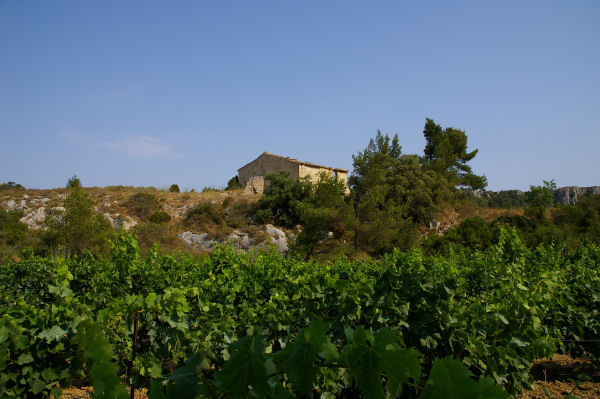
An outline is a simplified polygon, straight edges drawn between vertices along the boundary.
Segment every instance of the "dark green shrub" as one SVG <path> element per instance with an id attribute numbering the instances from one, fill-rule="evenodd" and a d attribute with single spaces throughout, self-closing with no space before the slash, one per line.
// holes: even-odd
<path id="1" fill-rule="evenodd" d="M 280 171 L 282 172 L 269 174 L 265 176 L 265 180 L 269 182 L 268 188 L 260 199 L 257 213 L 256 213 L 258 221 L 264 223 L 273 223 L 290 227 L 300 223 L 300 219 L 298 203 L 307 198 L 310 193 L 312 187 L 310 181 L 291 178 L 288 172 Z"/>
<path id="2" fill-rule="evenodd" d="M 78 187 L 73 187 L 63 204 L 65 211 L 47 217 L 46 222 L 48 229 L 45 234 L 45 240 L 51 248 L 57 250 L 67 256 L 80 255 L 84 249 L 88 250 L 94 253 L 105 253 L 108 249 L 108 239 L 113 231 L 109 222 L 100 214 L 94 212 L 93 201 L 85 191 Z"/>
<path id="3" fill-rule="evenodd" d="M 141 249 L 150 249 L 155 243 L 159 245 L 160 248 L 169 248 L 174 249 L 180 247 L 180 242 L 177 238 L 175 232 L 170 229 L 168 225 L 155 223 L 146 223 L 142 224 L 138 224 L 131 229 L 138 242 Z"/>
<path id="4" fill-rule="evenodd" d="M 205 186 L 202 190 L 201 192 L 204 193 L 214 192 L 218 192 L 223 191 L 219 189 L 214 187 Z"/>
<path id="5" fill-rule="evenodd" d="M 10 182 L 0 184 L 0 191 L 12 189 L 17 189 L 24 188 L 22 185 L 11 181 L 8 181 Z"/>
<path id="6" fill-rule="evenodd" d="M 149 221 L 152 223 L 160 224 L 161 223 L 166 223 L 170 221 L 171 220 L 171 216 L 165 212 L 163 211 L 158 211 L 149 216 Z"/>
<path id="7" fill-rule="evenodd" d="M 226 208 L 225 216 L 227 225 L 234 228 L 239 228 L 249 224 L 249 222 L 255 218 L 257 203 L 255 202 L 244 200 L 235 201 L 229 196 L 223 203 L 223 208 Z M 230 198 L 232 201 L 226 201 Z M 225 201 L 229 202 L 225 203 Z"/>
<path id="8" fill-rule="evenodd" d="M 223 212 L 221 208 L 209 202 L 205 202 L 197 205 L 187 211 L 184 217 L 184 224 L 189 226 L 190 225 L 201 227 L 208 224 L 219 225 L 224 224 L 225 220 Z"/>
<path id="9" fill-rule="evenodd" d="M 180 193 L 180 190 L 178 185 L 176 184 L 172 184 L 169 189 L 169 192 Z"/>
<path id="10" fill-rule="evenodd" d="M 223 209 L 227 209 L 229 206 L 234 200 L 232 197 L 227 197 L 222 201 L 222 205 Z"/>
<path id="11" fill-rule="evenodd" d="M 28 230 L 26 224 L 20 222 L 20 218 L 23 216 L 22 211 L 6 211 L 0 207 L 0 242 L 12 246 L 17 244 L 23 240 Z"/>
<path id="12" fill-rule="evenodd" d="M 238 176 L 237 175 L 233 177 L 228 181 L 228 182 L 225 190 L 229 191 L 232 190 L 241 189 L 242 187 L 242 185 L 240 184 Z"/>
<path id="13" fill-rule="evenodd" d="M 74 175 L 74 176 L 68 179 L 66 186 L 68 188 L 81 188 L 82 186 L 81 180 L 76 176 L 78 175 Z"/>
<path id="14" fill-rule="evenodd" d="M 32 243 L 33 233 L 29 231 L 26 224 L 19 221 L 22 216 L 22 211 L 6 211 L 0 207 L 0 262 L 2 262 L 6 256 L 18 255 L 24 248 Z"/>
<path id="15" fill-rule="evenodd" d="M 129 197 L 127 201 L 123 205 L 134 215 L 144 220 L 147 220 L 151 214 L 160 209 L 160 205 L 155 195 L 147 193 L 136 193 Z"/>

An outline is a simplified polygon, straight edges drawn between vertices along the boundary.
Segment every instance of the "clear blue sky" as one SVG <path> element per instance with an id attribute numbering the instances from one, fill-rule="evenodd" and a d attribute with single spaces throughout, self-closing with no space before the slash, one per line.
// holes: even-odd
<path id="1" fill-rule="evenodd" d="M 279 1 L 15 1 L 0 0 L 0 182 L 14 181 L 33 188 L 63 187 L 69 177 L 76 173 L 86 186 L 126 185 L 163 187 L 177 182 L 182 189 L 222 186 L 245 164 L 265 151 L 352 170 L 352 155 L 363 149 L 378 130 L 399 135 L 404 153 L 422 153 L 424 118 L 467 131 L 470 149 L 480 149 L 472 165 L 476 173 L 487 175 L 490 189 L 524 188 L 554 177 L 558 185 L 600 185 L 598 158 L 600 145 L 600 1 Z"/>

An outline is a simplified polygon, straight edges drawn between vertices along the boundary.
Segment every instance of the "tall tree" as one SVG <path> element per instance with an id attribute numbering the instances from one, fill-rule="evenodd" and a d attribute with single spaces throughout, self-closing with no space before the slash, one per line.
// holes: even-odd
<path id="1" fill-rule="evenodd" d="M 445 178 L 454 187 L 467 187 L 473 189 L 483 189 L 487 184 L 487 180 L 485 176 L 479 176 L 474 174 L 471 168 L 467 163 L 475 157 L 478 151 L 477 149 L 470 152 L 467 151 L 467 137 L 464 131 L 449 127 L 445 129 L 438 125 L 431 119 L 427 118 L 423 132 L 426 141 L 426 145 L 424 151 L 424 161 L 427 167 Z"/>
<path id="2" fill-rule="evenodd" d="M 356 219 L 355 236 L 355 247 L 360 247 L 373 254 L 385 253 L 396 247 L 407 250 L 416 241 L 416 227 L 418 223 L 426 223 L 434 217 L 438 206 L 444 196 L 447 185 L 433 171 L 423 168 L 417 155 L 402 155 L 397 134 L 392 138 L 378 131 L 376 137 L 370 140 L 366 148 L 353 157 L 354 169 L 350 179 Z"/>
<path id="3" fill-rule="evenodd" d="M 318 181 L 311 185 L 309 195 L 302 201 L 298 203 L 298 209 L 302 230 L 297 239 L 295 249 L 309 257 L 318 250 L 326 250 L 339 241 L 353 222 L 352 210 L 346 198 L 345 193 L 346 186 L 344 182 L 325 173 L 321 173 Z"/>

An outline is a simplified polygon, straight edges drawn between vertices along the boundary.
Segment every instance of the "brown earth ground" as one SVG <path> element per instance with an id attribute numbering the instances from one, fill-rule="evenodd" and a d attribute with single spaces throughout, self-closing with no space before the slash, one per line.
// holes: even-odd
<path id="1" fill-rule="evenodd" d="M 93 394 L 93 389 L 90 387 L 77 388 L 71 387 L 63 390 L 62 395 L 62 399 L 91 399 Z M 148 398 L 146 389 L 135 390 L 135 399 L 146 399 Z"/>
<path id="2" fill-rule="evenodd" d="M 555 354 L 552 359 L 541 359 L 536 361 L 532 369 L 532 373 L 535 379 L 534 389 L 526 391 L 516 397 L 516 399 L 568 399 L 596 399 L 600 398 L 600 369 L 589 359 L 573 359 L 565 355 Z M 64 390 L 62 398 L 67 399 L 87 399 L 91 398 L 92 389 L 88 387 L 80 388 L 69 388 Z M 147 391 L 143 389 L 135 392 L 135 399 L 147 399 Z"/>
<path id="3" fill-rule="evenodd" d="M 598 364 L 594 364 L 592 360 L 588 359 L 573 359 L 566 355 L 555 354 L 552 359 L 541 359 L 536 361 L 532 369 L 532 373 L 535 379 L 534 390 L 526 391 L 516 398 L 521 399 L 574 398 L 585 399 L 596 399 L 600 398 L 600 371 Z"/>

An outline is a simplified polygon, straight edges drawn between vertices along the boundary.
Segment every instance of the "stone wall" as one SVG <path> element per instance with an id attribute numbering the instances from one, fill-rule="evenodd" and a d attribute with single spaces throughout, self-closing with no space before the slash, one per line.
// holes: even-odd
<path id="1" fill-rule="evenodd" d="M 346 172 L 341 172 L 333 169 L 314 167 L 316 166 L 304 165 L 302 163 L 299 167 L 299 174 L 300 178 L 305 177 L 309 177 L 311 181 L 316 182 L 319 178 L 321 173 L 325 173 L 328 177 L 336 177 L 340 180 L 346 185 L 347 191 L 349 194 L 348 185 L 348 180 Z"/>
<path id="2" fill-rule="evenodd" d="M 245 187 L 252 177 L 259 176 L 264 176 L 271 173 L 282 171 L 286 171 L 290 173 L 290 177 L 297 179 L 300 178 L 298 164 L 291 162 L 288 160 L 270 156 L 266 154 L 263 154 L 255 160 L 244 166 L 238 170 L 238 178 L 241 185 Z"/>
<path id="3" fill-rule="evenodd" d="M 287 170 L 291 178 L 297 179 L 307 177 L 315 183 L 322 172 L 332 177 L 336 176 L 344 182 L 346 186 L 346 192 L 349 193 L 347 181 L 347 173 L 334 169 L 312 164 L 304 163 L 294 160 L 281 157 L 266 153 L 264 153 L 255 160 L 249 163 L 238 170 L 238 178 L 240 183 L 244 188 L 244 192 L 249 193 L 262 194 L 267 187 L 268 183 L 263 177 L 269 174 Z"/>

